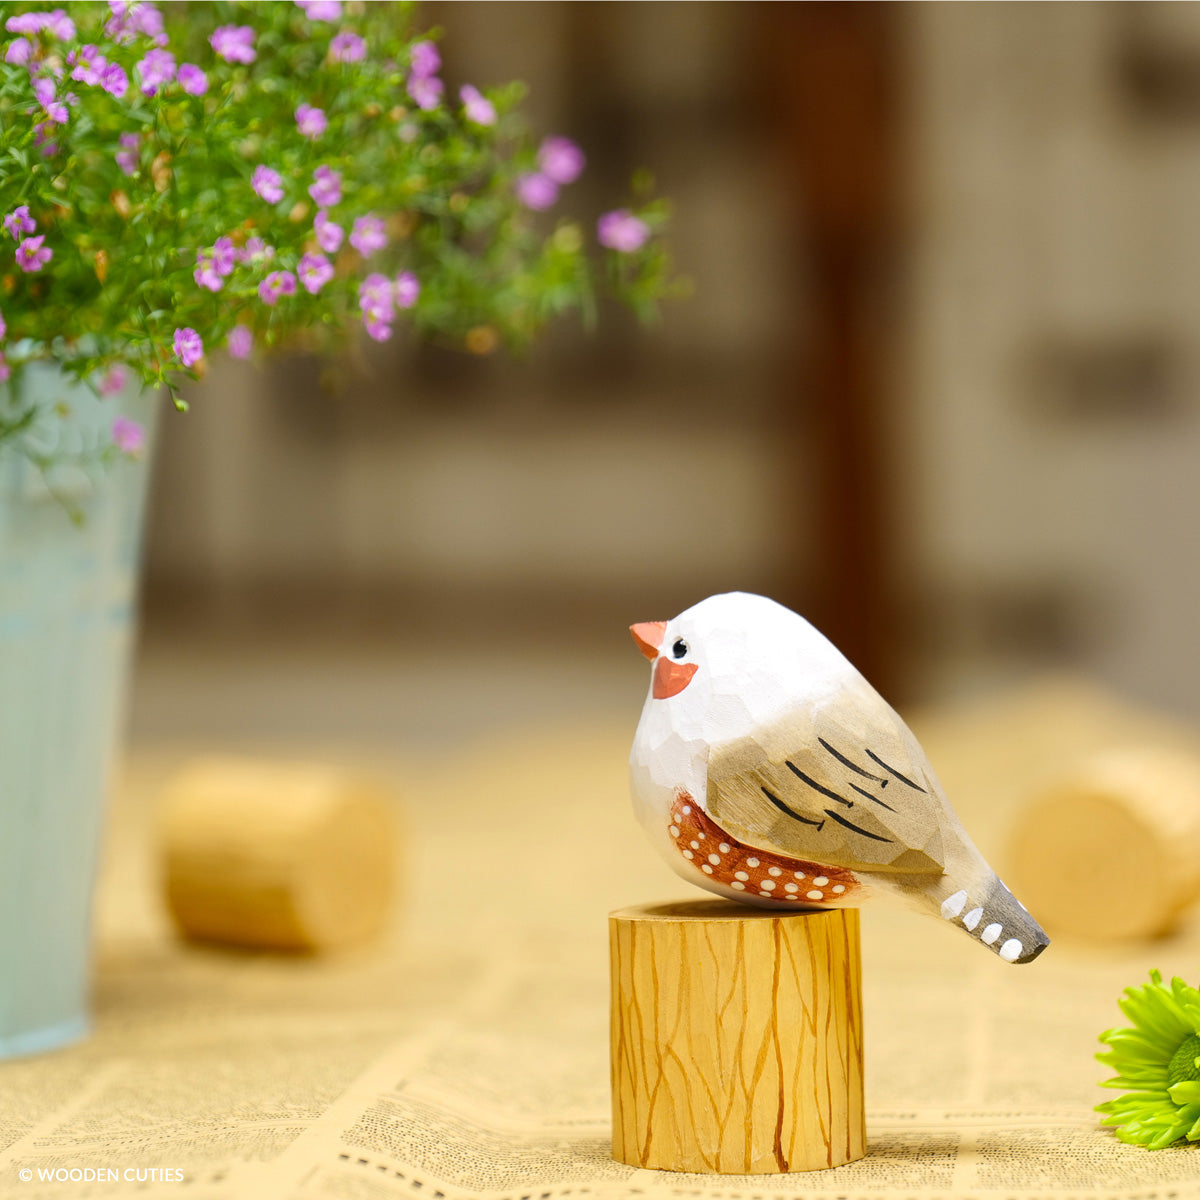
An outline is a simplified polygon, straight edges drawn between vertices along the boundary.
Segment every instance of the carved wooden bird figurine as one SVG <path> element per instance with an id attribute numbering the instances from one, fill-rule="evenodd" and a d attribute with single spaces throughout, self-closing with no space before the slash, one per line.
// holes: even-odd
<path id="1" fill-rule="evenodd" d="M 704 600 L 670 621 L 635 624 L 630 629 L 642 653 L 653 662 L 652 680 L 631 752 L 631 783 L 638 815 L 656 846 L 684 879 L 723 896 L 764 906 L 859 904 L 872 893 L 890 892 L 955 924 L 1009 962 L 1029 963 L 1049 944 L 1045 933 L 998 878 L 963 829 L 916 738 L 898 715 L 829 641 L 801 616 L 762 596 L 731 592 Z"/>

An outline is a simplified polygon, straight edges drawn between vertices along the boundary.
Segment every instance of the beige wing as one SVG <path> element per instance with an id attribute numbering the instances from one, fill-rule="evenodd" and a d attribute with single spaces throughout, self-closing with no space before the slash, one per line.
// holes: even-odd
<path id="1" fill-rule="evenodd" d="M 708 774 L 707 811 L 731 835 L 750 845 L 825 864 L 866 871 L 940 875 L 945 868 L 945 837 L 953 842 L 961 828 L 922 749 L 903 721 L 863 679 L 828 705 L 813 707 L 750 738 L 711 747 Z"/>

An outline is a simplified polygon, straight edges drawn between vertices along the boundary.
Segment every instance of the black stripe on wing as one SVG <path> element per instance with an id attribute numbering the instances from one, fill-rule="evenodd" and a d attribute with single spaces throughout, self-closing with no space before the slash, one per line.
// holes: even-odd
<path id="1" fill-rule="evenodd" d="M 848 807 L 852 807 L 854 802 L 846 799 L 812 779 L 789 760 L 785 760 L 785 765 L 800 779 L 811 788 L 824 796 Z"/>
<path id="2" fill-rule="evenodd" d="M 876 841 L 891 843 L 892 839 L 881 836 L 870 832 L 856 825 L 852 822 L 843 817 L 833 810 L 825 809 L 826 815 L 830 817 L 847 828 L 863 836 Z"/>
<path id="3" fill-rule="evenodd" d="M 911 788 L 924 793 L 925 789 L 884 761 L 870 749 L 866 749 L 867 755 L 880 766 L 896 778 Z"/>
<path id="4" fill-rule="evenodd" d="M 805 824 L 813 826 L 819 830 L 823 828 L 824 821 L 815 821 L 800 814 L 793 810 L 778 797 L 764 786 L 760 789 L 774 806 L 787 815 Z"/>

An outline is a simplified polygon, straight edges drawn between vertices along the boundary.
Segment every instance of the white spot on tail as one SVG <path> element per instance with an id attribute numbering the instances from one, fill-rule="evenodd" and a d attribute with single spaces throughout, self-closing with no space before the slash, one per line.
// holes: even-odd
<path id="1" fill-rule="evenodd" d="M 981 939 L 984 943 L 989 945 L 995 942 L 1002 932 L 1002 925 L 998 923 L 992 923 L 985 927 L 981 935 Z"/>
<path id="2" fill-rule="evenodd" d="M 965 890 L 961 890 L 944 900 L 941 906 L 941 915 L 947 919 L 953 919 L 961 913 L 967 901 L 967 894 Z"/>
<path id="3" fill-rule="evenodd" d="M 1001 958 L 1011 962 L 1017 959 L 1023 951 L 1023 945 L 1018 939 L 1009 939 L 1003 943 L 998 953 Z"/>

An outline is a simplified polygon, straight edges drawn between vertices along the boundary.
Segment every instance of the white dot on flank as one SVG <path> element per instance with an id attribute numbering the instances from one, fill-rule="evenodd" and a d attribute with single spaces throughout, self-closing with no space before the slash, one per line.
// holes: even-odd
<path id="1" fill-rule="evenodd" d="M 1001 958 L 1007 961 L 1013 961 L 1019 957 L 1023 950 L 1023 945 L 1018 939 L 1008 939 L 1002 945 L 998 953 Z"/>
<path id="2" fill-rule="evenodd" d="M 736 881 L 730 884 L 732 888 L 738 890 L 744 890 L 744 883 Z"/>
<path id="3" fill-rule="evenodd" d="M 701 870 L 705 873 L 711 875 L 713 871 L 712 867 L 706 863 L 707 864 L 702 864 Z"/>
<path id="4" fill-rule="evenodd" d="M 761 887 L 765 890 L 769 891 L 774 889 L 776 885 L 774 881 L 770 879 L 763 881 Z"/>
<path id="5" fill-rule="evenodd" d="M 819 891 L 815 890 L 811 890 L 806 893 L 807 899 L 819 900 L 823 898 L 823 894 Z"/>
<path id="6" fill-rule="evenodd" d="M 963 918 L 963 924 L 967 930 L 974 930 L 983 915 L 983 911 L 981 907 L 976 907 L 967 913 Z"/>
<path id="7" fill-rule="evenodd" d="M 1002 925 L 997 923 L 992 923 L 987 926 L 980 935 L 983 942 L 989 945 L 996 941 L 1002 931 Z"/>
<path id="8" fill-rule="evenodd" d="M 829 881 L 827 877 L 819 876 L 813 879 L 813 884 L 818 887 L 823 887 L 827 885 Z"/>
<path id="9" fill-rule="evenodd" d="M 699 849 L 699 840 L 692 840 L 689 844 L 694 851 Z"/>
<path id="10" fill-rule="evenodd" d="M 708 855 L 708 862 L 714 865 L 718 865 L 720 862 L 720 856 L 715 853 Z"/>
<path id="11" fill-rule="evenodd" d="M 691 806 L 686 804 L 681 810 L 684 815 L 689 815 L 692 811 Z"/>
<path id="12" fill-rule="evenodd" d="M 747 861 L 747 865 L 753 868 L 760 866 L 760 861 L 756 858 L 750 858 L 745 861 Z"/>
<path id="13" fill-rule="evenodd" d="M 731 849 L 730 843 L 721 842 L 718 848 L 721 853 L 729 853 Z"/>
<path id="14" fill-rule="evenodd" d="M 794 877 L 798 880 L 803 881 L 806 877 L 805 873 L 800 871 L 794 872 Z"/>
<path id="15" fill-rule="evenodd" d="M 694 854 L 689 850 L 684 850 L 683 853 L 684 857 L 690 860 L 694 858 Z"/>
<path id="16" fill-rule="evenodd" d="M 844 885 L 839 884 L 834 886 L 832 889 L 833 892 L 838 894 L 842 893 L 846 890 Z"/>
<path id="17" fill-rule="evenodd" d="M 761 896 L 769 898 L 773 898 L 771 891 L 761 890 L 757 893 Z"/>
<path id="18" fill-rule="evenodd" d="M 798 885 L 795 883 L 789 882 L 784 885 L 785 891 L 792 893 L 798 892 Z"/>
<path id="19" fill-rule="evenodd" d="M 949 919 L 956 917 L 962 912 L 967 900 L 967 894 L 965 890 L 961 890 L 948 897 L 942 904 L 940 909 L 942 917 Z"/>
<path id="20" fill-rule="evenodd" d="M 743 871 L 735 872 L 735 878 L 742 881 L 749 881 L 749 874 Z"/>
<path id="21" fill-rule="evenodd" d="M 777 877 L 781 876 L 782 872 L 778 867 L 771 867 L 768 872 L 770 876 Z"/>
<path id="22" fill-rule="evenodd" d="M 704 840 L 706 835 L 701 831 L 696 834 L 699 840 Z"/>
<path id="23" fill-rule="evenodd" d="M 674 825 L 670 825 L 669 830 L 672 837 L 678 838 L 680 835 L 680 829 Z"/>

